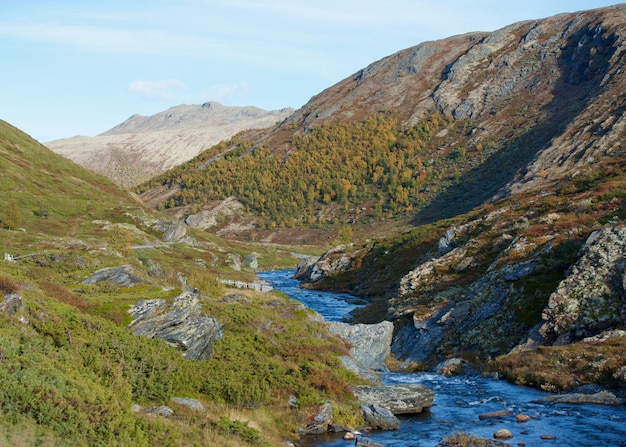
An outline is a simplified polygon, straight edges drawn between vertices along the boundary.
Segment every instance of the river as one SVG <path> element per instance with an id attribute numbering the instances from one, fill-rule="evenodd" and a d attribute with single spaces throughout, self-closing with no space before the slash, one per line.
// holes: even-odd
<path id="1" fill-rule="evenodd" d="M 417 416 L 401 416 L 401 429 L 396 431 L 378 431 L 365 434 L 368 438 L 387 447 L 419 447 L 434 446 L 444 438 L 455 432 L 464 431 L 480 437 L 491 438 L 497 429 L 506 428 L 512 432 L 513 438 L 509 441 L 512 445 L 541 446 L 559 445 L 589 447 L 626 446 L 626 406 L 576 405 L 547 405 L 531 403 L 549 394 L 536 389 L 512 385 L 506 382 L 478 376 L 462 376 L 449 378 L 432 373 L 407 374 L 389 373 L 383 376 L 383 383 L 420 383 L 433 389 L 435 393 L 434 406 L 429 410 Z M 300 289 L 296 280 L 292 279 L 295 269 L 259 273 L 260 277 L 271 283 L 274 287 L 318 312 L 328 321 L 339 321 L 358 305 L 358 300 L 348 295 Z M 309 447 L 345 447 L 353 444 L 343 440 L 337 434 L 306 439 L 302 446 Z M 498 410 L 508 410 L 516 414 L 522 413 L 532 417 L 528 423 L 516 423 L 514 419 L 491 419 L 479 420 L 478 415 Z M 557 440 L 542 440 L 541 435 L 555 435 Z"/>

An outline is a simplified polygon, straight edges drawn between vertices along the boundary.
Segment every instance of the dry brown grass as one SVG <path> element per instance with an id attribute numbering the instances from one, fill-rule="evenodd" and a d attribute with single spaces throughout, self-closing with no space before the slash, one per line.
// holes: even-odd
<path id="1" fill-rule="evenodd" d="M 620 368 L 626 365 L 626 337 L 613 337 L 603 341 L 582 342 L 564 346 L 546 346 L 540 347 L 536 350 L 510 354 L 496 359 L 492 365 L 499 371 L 505 374 L 508 380 L 516 384 L 532 386 L 557 391 L 571 390 L 581 385 L 596 383 L 611 387 L 616 387 L 622 385 L 613 378 L 613 374 Z"/>
<path id="2" fill-rule="evenodd" d="M 63 303 L 71 305 L 83 312 L 87 311 L 92 307 L 78 295 L 60 284 L 52 281 L 43 280 L 39 282 L 39 286 L 45 293 L 48 297 L 54 298 Z"/>
<path id="3" fill-rule="evenodd" d="M 9 294 L 16 293 L 19 289 L 19 283 L 11 278 L 4 276 L 0 276 L 0 291 L 4 294 Z"/>

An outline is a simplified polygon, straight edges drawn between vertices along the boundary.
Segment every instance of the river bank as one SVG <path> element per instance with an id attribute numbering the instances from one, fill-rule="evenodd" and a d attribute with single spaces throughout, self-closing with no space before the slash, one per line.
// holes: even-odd
<path id="1" fill-rule="evenodd" d="M 514 437 L 508 442 L 530 446 L 537 445 L 567 445 L 587 447 L 600 446 L 626 446 L 626 406 L 581 405 L 565 404 L 553 405 L 534 403 L 550 394 L 541 390 L 513 385 L 506 382 L 478 376 L 460 376 L 448 378 L 438 374 L 428 373 L 409 374 L 389 373 L 384 375 L 383 380 L 385 384 L 414 383 L 426 385 L 435 391 L 435 402 L 430 410 L 415 416 L 401 416 L 401 429 L 396 431 L 366 433 L 367 437 L 388 447 L 401 447 L 434 446 L 447 436 L 456 432 L 464 431 L 480 437 L 491 438 L 496 431 L 502 428 L 509 430 Z M 291 279 L 292 270 L 264 272 L 259 276 L 280 290 L 321 314 L 329 321 L 338 321 L 358 305 L 349 295 L 298 289 L 298 281 Z M 318 437 L 309 437 L 302 440 L 302 447 L 335 447 L 351 445 L 338 435 L 325 435 Z M 512 415 L 525 414 L 531 418 L 525 423 L 516 422 L 515 416 L 480 419 L 479 415 L 507 409 Z"/>

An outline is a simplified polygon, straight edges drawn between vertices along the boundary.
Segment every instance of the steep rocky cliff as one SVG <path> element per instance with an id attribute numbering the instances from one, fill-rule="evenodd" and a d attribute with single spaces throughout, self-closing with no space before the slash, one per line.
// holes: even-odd
<path id="1" fill-rule="evenodd" d="M 529 238 L 528 229 L 548 219 L 562 219 L 563 216 L 549 215 L 530 220 L 502 221 L 503 212 L 495 212 L 443 232 L 441 239 L 425 244 L 431 248 L 411 253 L 416 263 L 412 268 L 399 264 L 389 264 L 397 273 L 388 281 L 379 266 L 387 261 L 378 254 L 374 245 L 351 252 L 332 251 L 321 257 L 320 264 L 340 266 L 337 270 L 327 269 L 325 276 L 308 276 L 314 287 L 333 288 L 369 295 L 370 305 L 353 316 L 353 320 L 371 322 L 385 320 L 393 321 L 395 326 L 392 350 L 397 358 L 430 364 L 452 356 L 464 355 L 480 361 L 518 349 L 532 349 L 542 345 L 574 343 L 609 330 L 622 329 L 626 326 L 626 309 L 624 297 L 624 226 L 619 222 L 595 231 L 584 241 L 579 233 L 567 239 L 564 234 L 548 233 Z M 406 255 L 400 244 L 387 247 L 390 258 L 400 258 Z M 390 290 L 384 295 L 378 295 L 365 285 L 381 282 Z M 303 262 L 299 271 L 301 278 L 314 271 Z M 362 276 L 368 276 L 370 282 L 353 287 Z M 344 267 L 331 260 L 339 256 L 345 261 Z M 583 231 L 582 226 L 568 232 Z"/>
<path id="2" fill-rule="evenodd" d="M 626 228 L 606 227 L 591 234 L 580 252 L 578 261 L 569 269 L 566 277 L 550 296 L 548 304 L 542 315 L 544 322 L 538 331 L 545 341 L 557 344 L 564 344 L 587 337 L 594 336 L 605 330 L 624 327 L 626 320 L 626 297 L 625 293 L 626 275 Z"/>

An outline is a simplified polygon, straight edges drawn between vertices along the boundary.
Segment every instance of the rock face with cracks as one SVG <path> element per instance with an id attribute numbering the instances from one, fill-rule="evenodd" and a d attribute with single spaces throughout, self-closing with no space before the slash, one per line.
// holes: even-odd
<path id="1" fill-rule="evenodd" d="M 393 323 L 386 321 L 376 324 L 357 324 L 353 325 L 339 322 L 334 322 L 328 323 L 329 331 L 338 336 L 344 340 L 351 346 L 350 351 L 351 358 L 342 358 L 344 366 L 361 377 L 373 381 L 379 381 L 377 373 L 386 372 L 388 369 L 385 363 L 391 351 L 391 344 L 393 333 Z"/>
<path id="2" fill-rule="evenodd" d="M 196 360 L 205 360 L 211 357 L 214 340 L 221 338 L 223 325 L 213 318 L 202 314 L 202 308 L 199 298 L 200 294 L 198 290 L 189 288 L 175 298 L 170 305 L 163 299 L 153 300 L 143 300 L 138 302 L 129 311 L 135 319 L 128 327 L 134 334 L 151 338 L 159 338 L 181 350 L 185 358 Z"/>
<path id="3" fill-rule="evenodd" d="M 626 319 L 625 272 L 626 228 L 607 227 L 591 234 L 581 250 L 578 262 L 570 268 L 567 276 L 550 296 L 549 303 L 542 316 L 544 320 L 539 332 L 547 343 L 558 344 L 565 344 L 587 337 L 599 334 L 604 330 L 620 326 Z"/>

